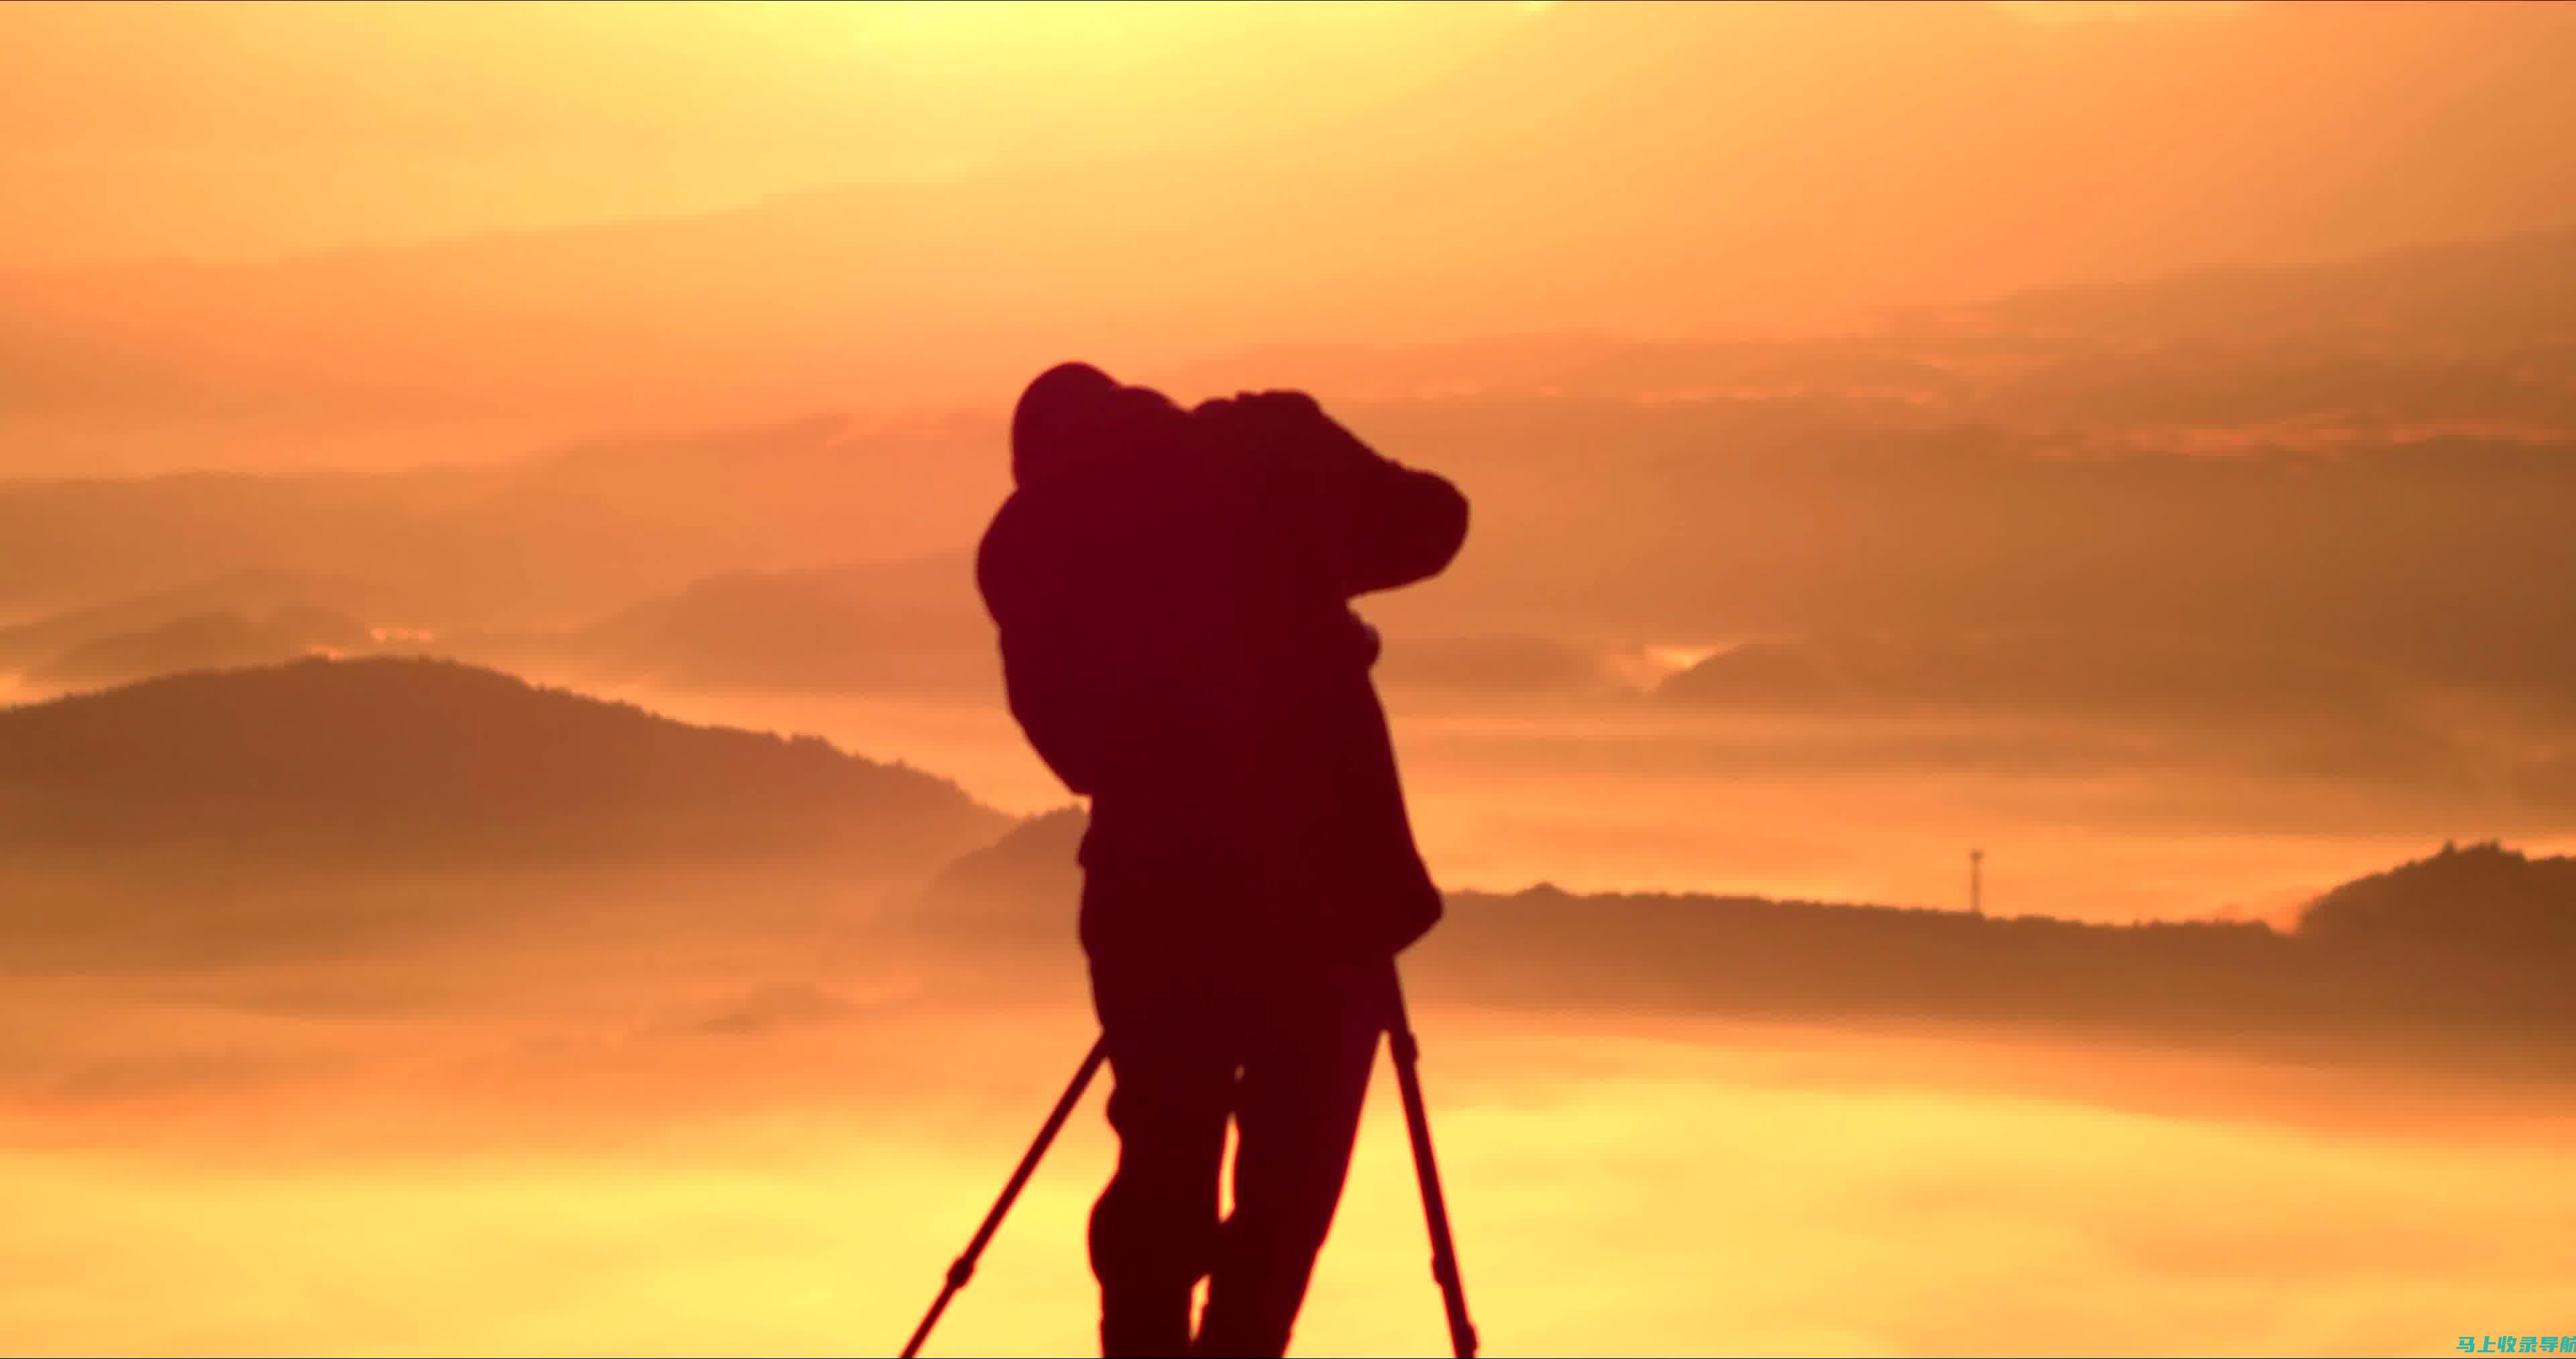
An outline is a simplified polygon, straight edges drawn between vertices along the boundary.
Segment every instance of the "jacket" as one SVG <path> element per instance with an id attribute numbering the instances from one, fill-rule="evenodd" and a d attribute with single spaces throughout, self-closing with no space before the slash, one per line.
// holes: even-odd
<path id="1" fill-rule="evenodd" d="M 1133 422 L 1044 477 L 1024 474 L 978 545 L 977 584 L 997 628 L 1009 707 L 1038 754 L 1072 791 L 1093 801 L 1080 859 L 1087 876 L 1080 934 L 1091 953 L 1168 949 L 1392 955 L 1416 941 L 1440 919 L 1441 901 L 1413 837 L 1384 710 L 1369 679 L 1378 639 L 1349 606 L 1357 597 L 1422 581 L 1445 570 L 1465 542 L 1468 503 L 1449 481 L 1377 455 L 1300 393 L 1258 393 Z"/>

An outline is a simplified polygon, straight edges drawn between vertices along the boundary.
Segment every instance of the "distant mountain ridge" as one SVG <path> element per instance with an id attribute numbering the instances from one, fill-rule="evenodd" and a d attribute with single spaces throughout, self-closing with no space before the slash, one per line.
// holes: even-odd
<path id="1" fill-rule="evenodd" d="M 2536 859 L 2492 841 L 2463 847 L 2447 843 L 2438 854 L 2344 884 L 2316 899 L 2300 918 L 2300 935 L 2340 944 L 2402 947 L 2443 954 L 2524 954 L 2565 964 L 2576 963 L 2576 857 L 2554 856 Z"/>
<path id="2" fill-rule="evenodd" d="M 1191 400 L 1245 386 L 1308 385 L 1388 454 L 1457 475 L 1478 506 L 1479 530 L 1457 574 L 1497 600 L 1549 601 L 1543 581 L 1500 576 L 1525 560 L 1534 576 L 1593 573 L 1567 592 L 1589 613 L 1626 609 L 1656 581 L 1721 599 L 1754 597 L 1782 578 L 1814 581 L 1838 605 L 1852 563 L 1801 551 L 1906 555 L 1898 580 L 1866 585 L 1901 618 L 1923 610 L 1896 595 L 1945 585 L 2006 605 L 2142 553 L 2171 558 L 2177 521 L 2212 525 L 2168 570 L 2208 566 L 2230 589 L 2188 588 L 2192 606 L 2262 596 L 2283 571 L 2381 569 L 2417 581 L 2411 551 L 2531 586 L 2530 566 L 2486 567 L 2483 556 L 2541 554 L 2515 515 L 2558 510 L 2576 490 L 2576 347 L 2550 330 L 2556 297 L 2576 288 L 2576 230 L 2554 230 L 2345 261 L 2014 295 L 1883 332 L 1792 339 L 1658 340 L 1585 332 L 1412 345 L 1276 344 L 1214 357 L 1104 361 Z M 418 468 L 386 476 L 178 476 L 141 480 L 0 483 L 0 608 L 70 607 L 221 571 L 278 568 L 361 579 L 445 615 L 514 614 L 513 625 L 566 628 L 720 573 L 799 571 L 963 552 L 1008 488 L 1004 413 L 1019 381 L 1064 354 L 1053 347 L 963 398 L 916 416 L 813 414 L 805 394 L 763 416 L 587 440 L 509 461 Z M 2387 540 L 2368 554 L 2304 548 L 2402 509 L 2439 541 Z M 1466 631 L 1545 631 L 1524 620 L 1481 617 Z M 1776 631 L 1775 621 L 1720 619 L 1719 631 Z M 1758 502 L 1795 511 L 1754 521 L 1739 510 Z M 831 395 L 831 409 L 865 404 L 856 387 Z M 1796 542 L 1773 540 L 1779 522 L 1800 524 Z"/>
<path id="3" fill-rule="evenodd" d="M 2469 241 L 2436 242 L 2307 265 L 2194 269 L 2136 281 L 2022 290 L 1966 312 L 2004 324 L 2168 342 L 2328 342 L 2341 339 L 2400 345 L 2434 342 L 2450 350 L 2509 350 L 2576 343 L 2576 225 Z"/>
<path id="4" fill-rule="evenodd" d="M 997 675 L 992 629 L 975 588 L 971 558 L 963 552 L 919 559 L 787 572 L 726 572 L 700 579 L 674 594 L 643 601 L 593 625 L 538 643 L 535 649 L 581 671 L 621 681 L 644 681 L 706 689 L 748 688 L 808 692 L 882 691 L 885 687 L 925 685 L 947 692 Z"/>
<path id="5" fill-rule="evenodd" d="M 32 620 L 0 626 L 0 670 L 37 668 L 84 647 L 112 638 L 150 633 L 186 619 L 211 615 L 274 616 L 284 611 L 302 618 L 311 610 L 343 615 L 400 615 L 402 608 L 382 591 L 330 574 L 245 568 L 217 573 L 180 585 L 88 604 Z"/>
<path id="6" fill-rule="evenodd" d="M 943 778 L 842 753 L 822 740 L 682 724 L 633 707 L 534 686 L 505 674 L 439 660 L 381 657 L 184 674 L 0 711 L 0 841 L 19 851 L 73 852 L 175 846 L 321 862 L 449 864 L 606 856 L 648 862 L 667 855 L 830 854 L 931 866 L 990 838 L 1010 822 Z"/>
<path id="7" fill-rule="evenodd" d="M 2131 719 L 2153 716 L 2224 717 L 2276 724 L 2307 718 L 2385 724 L 2401 719 L 2386 691 L 2391 678 L 2359 662 L 2340 664 L 2298 650 L 2101 630 L 2026 635 L 1825 636 L 1747 643 L 1720 651 L 1663 681 L 1660 692 L 1673 702 L 1788 711 L 2073 716 Z"/>
<path id="8" fill-rule="evenodd" d="M 259 618 L 235 610 L 188 614 L 151 627 L 95 637 L 27 670 L 30 680 L 81 685 L 103 682 L 120 683 L 168 674 L 279 663 L 314 654 L 338 655 L 371 649 L 375 641 L 369 629 L 342 613 L 314 606 L 286 606 Z"/>
<path id="9" fill-rule="evenodd" d="M 1543 883 L 1517 893 L 1450 892 L 1447 918 L 1403 959 L 1406 975 L 1425 996 L 1481 1005 L 1982 1023 L 2117 1032 L 2199 1042 L 2314 1042 L 2362 1046 L 2542 1044 L 2561 1069 L 2576 1069 L 2576 993 L 2559 982 L 2576 936 L 2576 859 L 2530 860 L 2491 845 L 2442 853 L 2322 894 L 2289 932 L 2244 919 L 2115 925 L 2044 916 L 1982 916 L 1955 910 L 1701 894 L 1572 894 Z M 1080 873 L 1072 858 L 1085 818 L 1072 808 L 1025 820 L 999 841 L 957 861 L 925 890 L 916 909 L 927 938 L 991 959 L 1013 952 L 1043 961 L 1071 958 Z"/>

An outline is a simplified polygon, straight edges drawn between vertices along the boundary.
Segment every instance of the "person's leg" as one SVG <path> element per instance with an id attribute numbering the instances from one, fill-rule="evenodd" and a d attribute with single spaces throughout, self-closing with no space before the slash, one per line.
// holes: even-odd
<path id="1" fill-rule="evenodd" d="M 1088 1241 L 1091 1263 L 1101 1291 L 1101 1346 L 1105 1356 L 1176 1356 L 1188 1352 L 1193 1287 L 1208 1271 L 1217 1226 L 1218 1189 L 1236 1061 L 1219 1014 L 1211 1012 L 1204 981 L 1183 974 L 1094 963 L 1092 988 L 1107 1045 L 1111 1080 L 1107 1117 L 1120 1141 L 1116 1170 L 1090 1216 Z"/>
<path id="2" fill-rule="evenodd" d="M 1233 1209 L 1220 1231 L 1205 1314 L 1191 1353 L 1196 1355 L 1283 1356 L 1342 1193 L 1383 1022 L 1365 978 L 1333 973 L 1278 984 L 1248 1025 L 1244 1066 L 1235 1091 L 1237 1133 Z"/>

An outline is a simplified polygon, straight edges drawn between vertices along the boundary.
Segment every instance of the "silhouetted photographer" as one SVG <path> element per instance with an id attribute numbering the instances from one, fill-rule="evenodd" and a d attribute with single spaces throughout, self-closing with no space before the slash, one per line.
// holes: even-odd
<path id="1" fill-rule="evenodd" d="M 1424 580 L 1446 568 L 1465 540 L 1468 505 L 1450 482 L 1378 455 L 1299 392 L 1245 394 L 1188 409 L 1078 363 L 1045 372 L 1021 396 L 1012 427 L 1015 486 L 980 545 L 977 582 L 998 629 L 1010 707 L 1041 758 L 1091 806 L 1079 924 L 1113 1083 L 1108 1116 L 1121 1141 L 1117 1171 L 1091 1216 L 1090 1253 L 1102 1296 L 1101 1344 L 1106 1355 L 1282 1355 L 1342 1191 L 1381 1028 L 1399 1011 L 1392 960 L 1439 921 L 1442 902 L 1414 842 L 1383 710 L 1370 680 L 1379 640 L 1349 607 L 1355 597 Z M 1230 1117 L 1239 1131 L 1232 1215 L 1219 1223 L 1219 1178 Z M 1193 1339 L 1190 1295 L 1204 1276 L 1209 1300 Z"/>

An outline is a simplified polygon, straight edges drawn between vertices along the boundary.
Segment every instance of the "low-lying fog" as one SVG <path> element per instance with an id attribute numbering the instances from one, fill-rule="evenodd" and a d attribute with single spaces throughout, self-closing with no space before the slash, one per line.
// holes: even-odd
<path id="1" fill-rule="evenodd" d="M 335 885 L 250 863 L 226 880 L 127 863 L 0 867 L 0 1185 L 15 1214 L 0 1247 L 0 1351 L 64 1353 L 894 1353 L 1091 1039 L 1067 901 L 1059 956 L 1004 977 L 875 920 L 907 887 L 803 867 L 434 878 L 378 871 Z M 1485 1354 L 2444 1353 L 2463 1335 L 2576 1330 L 2561 1235 L 2575 1205 L 2576 1087 L 2342 1058 L 2308 1061 L 1907 1024 L 1879 1029 L 1418 1004 L 1438 1145 Z M 1669 889 L 1956 906 L 1969 847 L 1985 849 L 1987 909 L 2089 919 L 2283 913 L 2308 894 L 2461 839 L 2503 834 L 2534 855 L 2567 845 L 2550 822 L 2437 787 L 2411 797 L 2327 771 L 2252 777 L 2218 753 L 2146 734 L 1763 721 L 1628 710 L 1445 706 L 1389 695 L 1423 843 L 1449 888 Z M 1081 1224 L 1113 1153 L 1095 1088 L 929 1347 L 932 1354 L 1082 1354 L 1096 1344 Z M 1294 1346 L 1302 1354 L 1447 1352 L 1392 1075 L 1382 1064 L 1350 1189 Z M 685 720 L 824 735 L 844 749 L 949 775 L 990 806 L 1032 813 L 1067 801 L 990 698 L 842 700 L 610 688 L 556 681 Z"/>
<path id="2" fill-rule="evenodd" d="M 719 884 L 672 884 L 657 897 L 535 883 L 417 888 L 357 907 L 381 921 L 454 903 L 519 927 L 436 930 L 223 964 L 23 968 L 0 998 L 0 1187 L 15 1211 L 0 1252 L 0 1349 L 24 1353 L 894 1353 L 1073 1069 L 1090 1035 L 1073 955 L 1012 1004 L 985 1001 L 832 919 L 864 900 L 727 900 Z M 1513 1015 L 1423 1005 L 1415 1018 L 1470 1299 L 1489 1354 L 2437 1353 L 2465 1334 L 2566 1328 L 2576 1308 L 2561 1241 L 2576 1189 L 2560 1170 L 2576 1138 L 2576 1105 L 2563 1090 L 1968 1034 Z M 1089 1353 L 1093 1302 L 1080 1225 L 1113 1154 L 1095 1086 L 932 1341 L 931 1354 Z M 1293 1350 L 1300 1354 L 1447 1353 L 1391 1071 L 1382 1062 L 1350 1187 Z"/>

